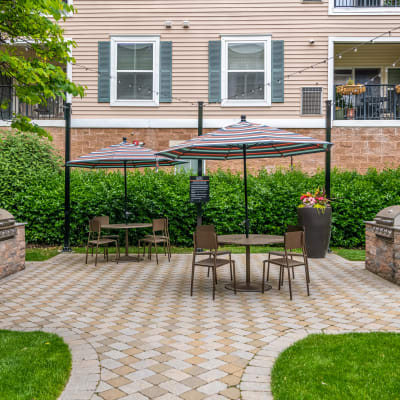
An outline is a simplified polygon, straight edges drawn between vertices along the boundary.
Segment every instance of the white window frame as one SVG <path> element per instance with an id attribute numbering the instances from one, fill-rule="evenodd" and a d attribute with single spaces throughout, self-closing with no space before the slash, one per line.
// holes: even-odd
<path id="1" fill-rule="evenodd" d="M 329 0 L 329 9 L 328 14 L 331 15 L 400 15 L 400 7 L 335 7 L 335 0 Z M 380 0 L 383 1 L 385 0 Z"/>
<path id="2" fill-rule="evenodd" d="M 260 107 L 271 106 L 271 59 L 272 55 L 271 48 L 271 35 L 234 36 L 226 35 L 221 37 L 221 43 L 222 47 L 221 52 L 221 106 L 226 107 Z M 228 99 L 228 43 L 264 43 L 264 100 L 258 99 L 254 100 L 250 99 L 245 99 L 238 100 Z"/>
<path id="3" fill-rule="evenodd" d="M 111 61 L 110 100 L 110 105 L 113 106 L 159 106 L 159 64 L 160 42 L 160 36 L 116 36 L 111 38 Z M 153 44 L 153 95 L 152 100 L 121 100 L 117 99 L 117 49 L 118 45 L 123 43 L 127 44 L 142 43 L 149 43 Z"/>

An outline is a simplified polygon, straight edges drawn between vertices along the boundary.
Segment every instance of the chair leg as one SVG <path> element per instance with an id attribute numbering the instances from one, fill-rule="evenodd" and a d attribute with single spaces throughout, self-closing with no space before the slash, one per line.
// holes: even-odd
<path id="1" fill-rule="evenodd" d="M 230 263 L 230 278 L 231 282 L 233 278 L 232 266 L 232 263 Z"/>
<path id="2" fill-rule="evenodd" d="M 195 265 L 195 261 L 193 257 L 192 265 L 192 269 L 191 282 L 191 287 L 190 294 L 192 297 L 193 293 L 193 289 L 194 279 Z"/>
<path id="3" fill-rule="evenodd" d="M 210 275 L 210 268 L 212 267 L 208 267 L 207 277 L 211 276 Z"/>
<path id="4" fill-rule="evenodd" d="M 236 276 L 235 265 L 235 261 L 233 260 L 231 260 L 232 264 L 233 274 L 234 290 L 234 294 L 236 295 L 237 294 L 236 283 Z"/>
<path id="5" fill-rule="evenodd" d="M 290 273 L 290 269 L 288 266 L 287 270 L 288 268 L 288 278 L 289 288 L 290 296 L 290 300 L 292 300 L 292 296 L 291 281 Z"/>
<path id="6" fill-rule="evenodd" d="M 157 245 L 158 244 L 154 243 L 155 248 L 156 260 L 157 265 L 158 263 L 158 254 Z"/>
<path id="7" fill-rule="evenodd" d="M 262 293 L 264 293 L 265 289 L 265 266 L 266 262 L 264 259 L 263 263 L 263 267 L 262 280 Z M 268 266 L 269 268 L 269 264 L 268 262 Z"/>
<path id="8" fill-rule="evenodd" d="M 294 267 L 292 267 L 292 278 L 295 279 L 295 276 Z"/>
<path id="9" fill-rule="evenodd" d="M 309 274 L 308 264 L 306 262 L 305 267 L 306 280 L 307 292 L 308 297 L 310 294 L 309 285 L 310 281 Z"/>
<path id="10" fill-rule="evenodd" d="M 106 247 L 106 258 L 108 264 L 109 258 L 109 248 L 107 244 Z"/>
<path id="11" fill-rule="evenodd" d="M 140 261 L 140 250 L 141 240 L 139 240 L 138 243 L 138 261 Z"/>
<path id="12" fill-rule="evenodd" d="M 216 268 L 214 267 L 212 267 L 213 271 L 212 270 L 213 278 L 213 300 L 215 300 L 216 283 Z"/>
<path id="13" fill-rule="evenodd" d="M 85 264 L 89 263 L 88 262 L 88 257 L 89 247 L 87 244 L 86 249 L 86 255 Z"/>
<path id="14" fill-rule="evenodd" d="M 215 266 L 214 270 L 215 278 L 215 284 L 217 285 L 218 284 L 217 277 L 217 270 Z"/>
<path id="15" fill-rule="evenodd" d="M 268 261 L 267 277 L 267 281 L 269 281 L 270 264 L 270 260 L 271 254 L 269 254 Z"/>
<path id="16" fill-rule="evenodd" d="M 98 251 L 98 245 L 97 243 L 96 248 L 95 262 L 95 266 L 97 266 Z"/>
<path id="17" fill-rule="evenodd" d="M 278 289 L 279 291 L 282 285 L 282 266 L 280 266 L 279 275 Z"/>

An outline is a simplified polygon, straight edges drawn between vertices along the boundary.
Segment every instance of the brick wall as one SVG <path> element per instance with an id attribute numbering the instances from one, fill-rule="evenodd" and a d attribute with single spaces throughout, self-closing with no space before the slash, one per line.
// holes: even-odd
<path id="1" fill-rule="evenodd" d="M 332 128 L 332 141 L 334 145 L 332 149 L 332 166 L 344 170 L 356 170 L 363 173 L 371 166 L 380 170 L 389 167 L 397 167 L 400 163 L 400 128 Z M 72 159 L 76 158 L 81 155 L 114 144 L 121 142 L 123 137 L 127 137 L 129 141 L 134 140 L 143 141 L 147 147 L 157 150 L 168 148 L 170 140 L 185 140 L 197 136 L 197 129 L 114 129 L 84 128 L 71 130 L 71 155 Z M 313 173 L 325 167 L 325 157 L 324 152 L 305 156 L 297 156 L 293 158 L 293 164 L 306 172 Z M 249 160 L 248 165 L 249 170 L 267 169 L 271 170 L 277 167 L 291 167 L 291 158 L 275 158 L 273 159 L 265 159 Z M 207 161 L 207 168 L 214 170 L 220 168 L 242 172 L 242 160 L 225 162 Z M 62 156 L 64 153 L 65 128 L 48 128 L 54 139 L 53 143 Z M 321 139 L 325 139 L 325 129 L 291 129 L 296 132 Z"/>
<path id="2" fill-rule="evenodd" d="M 376 235 L 374 229 L 375 225 L 374 222 L 366 222 L 366 256 L 365 265 L 366 269 L 374 273 L 387 280 L 400 285 L 400 232 L 397 227 L 394 231 L 394 237 L 393 241 L 382 238 Z"/>
<path id="3" fill-rule="evenodd" d="M 17 224 L 16 229 L 17 233 L 15 237 L 8 239 L 0 241 L 0 279 L 4 277 L 19 271 L 25 268 L 25 224 Z"/>

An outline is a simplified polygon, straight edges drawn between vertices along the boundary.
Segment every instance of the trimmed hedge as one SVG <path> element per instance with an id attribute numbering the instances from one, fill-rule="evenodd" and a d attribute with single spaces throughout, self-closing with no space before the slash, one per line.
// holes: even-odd
<path id="1" fill-rule="evenodd" d="M 64 175 L 60 159 L 56 157 L 47 141 L 25 134 L 4 134 L 0 140 L 0 208 L 6 208 L 20 221 L 27 221 L 27 242 L 41 244 L 61 244 L 63 240 Z M 378 211 L 387 206 L 400 203 L 400 169 L 378 172 L 371 170 L 364 175 L 353 172 L 332 171 L 333 217 L 332 246 L 355 247 L 364 245 L 364 221 L 373 218 Z M 145 222 L 159 216 L 169 216 L 171 237 L 174 244 L 191 246 L 192 242 L 192 233 L 196 223 L 196 206 L 189 202 L 189 173 L 158 172 L 148 169 L 143 173 L 136 170 L 129 171 L 128 178 L 129 209 L 132 213 L 131 220 Z M 256 176 L 248 175 L 249 216 L 251 232 L 259 233 L 282 234 L 288 224 L 294 224 L 297 220 L 296 208 L 301 193 L 324 185 L 324 172 L 311 176 L 296 170 L 292 171 L 279 170 L 273 173 L 262 171 Z M 112 222 L 123 222 L 124 179 L 120 171 L 84 170 L 73 169 L 71 175 L 71 244 L 76 245 L 85 243 L 87 232 L 88 218 L 97 215 L 109 215 Z M 243 181 L 238 174 L 219 171 L 210 175 L 210 202 L 204 206 L 204 223 L 213 223 L 220 234 L 236 233 L 244 230 L 244 206 Z M 144 233 L 131 231 L 131 241 Z"/>

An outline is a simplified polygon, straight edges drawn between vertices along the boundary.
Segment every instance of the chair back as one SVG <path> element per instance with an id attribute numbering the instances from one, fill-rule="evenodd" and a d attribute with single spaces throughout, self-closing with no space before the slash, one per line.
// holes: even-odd
<path id="1" fill-rule="evenodd" d="M 168 222 L 167 218 L 161 218 L 157 219 L 153 219 L 152 221 L 152 225 L 153 233 L 162 231 L 165 234 L 167 234 L 168 230 Z"/>
<path id="2" fill-rule="evenodd" d="M 288 250 L 295 249 L 300 249 L 298 248 L 304 249 L 304 232 L 302 231 L 293 231 L 291 232 L 286 232 L 285 234 L 284 245 L 285 249 L 290 249 Z"/>
<path id="3" fill-rule="evenodd" d="M 89 232 L 98 234 L 99 235 L 100 235 L 101 227 L 101 223 L 98 218 L 99 217 L 96 217 L 89 220 Z"/>
<path id="4" fill-rule="evenodd" d="M 109 224 L 109 216 L 97 216 L 93 218 L 97 219 L 100 223 L 102 225 Z"/>
<path id="5" fill-rule="evenodd" d="M 195 249 L 202 248 L 211 250 L 215 250 L 218 248 L 217 237 L 214 225 L 204 225 L 196 227 L 194 235 L 194 245 Z"/>

